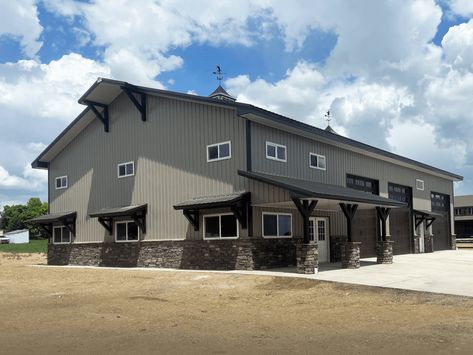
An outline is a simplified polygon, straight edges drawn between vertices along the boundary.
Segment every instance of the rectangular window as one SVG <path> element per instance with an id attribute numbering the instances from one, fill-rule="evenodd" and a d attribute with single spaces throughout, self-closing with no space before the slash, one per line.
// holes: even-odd
<path id="1" fill-rule="evenodd" d="M 55 179 L 56 189 L 63 189 L 68 187 L 68 180 L 67 176 L 60 176 L 62 177 L 58 177 Z"/>
<path id="2" fill-rule="evenodd" d="M 131 176 L 135 175 L 134 162 L 129 162 L 125 163 L 122 163 L 118 164 L 118 178 L 119 178 Z"/>
<path id="3" fill-rule="evenodd" d="M 309 153 L 309 166 L 312 168 L 323 170 L 326 170 L 326 158 L 325 156 L 313 153 Z"/>
<path id="4" fill-rule="evenodd" d="M 388 197 L 391 199 L 406 203 L 410 206 L 412 206 L 411 201 L 412 203 L 412 195 L 411 188 L 407 186 L 400 185 L 392 183 L 388 183 Z"/>
<path id="5" fill-rule="evenodd" d="M 210 215 L 204 216 L 204 239 L 235 239 L 239 237 L 238 222 L 236 218 L 233 214 L 219 214 L 217 215 Z"/>
<path id="6" fill-rule="evenodd" d="M 263 231 L 263 237 L 270 238 L 284 238 L 284 237 L 288 238 L 292 237 L 292 215 L 285 213 L 263 213 L 262 219 Z"/>
<path id="7" fill-rule="evenodd" d="M 69 230 L 66 227 L 62 226 L 58 226 L 53 228 L 53 243 L 56 244 L 66 244 L 71 243 L 71 234 Z"/>
<path id="8" fill-rule="evenodd" d="M 266 158 L 268 159 L 275 160 L 283 162 L 287 162 L 286 153 L 286 146 L 266 141 Z"/>
<path id="9" fill-rule="evenodd" d="M 231 158 L 231 143 L 232 142 L 229 141 L 225 142 L 209 145 L 207 147 L 207 162 L 229 159 Z"/>
<path id="10" fill-rule="evenodd" d="M 139 240 L 139 229 L 137 224 L 133 221 L 119 221 L 115 223 L 115 242 L 134 242 Z"/>
<path id="11" fill-rule="evenodd" d="M 369 193 L 377 195 L 379 194 L 379 187 L 378 180 L 376 180 L 364 177 L 347 174 L 346 179 L 346 186 L 350 188 Z"/>
<path id="12" fill-rule="evenodd" d="M 416 179 L 416 189 L 419 190 L 423 191 L 424 189 L 424 181 L 419 179 Z"/>
<path id="13" fill-rule="evenodd" d="M 432 211 L 446 212 L 449 211 L 450 207 L 450 199 L 449 195 L 433 192 L 431 192 L 431 207 Z"/>

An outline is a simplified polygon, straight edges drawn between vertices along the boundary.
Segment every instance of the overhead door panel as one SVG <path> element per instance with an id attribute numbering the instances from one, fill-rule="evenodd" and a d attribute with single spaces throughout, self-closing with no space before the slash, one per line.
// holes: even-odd
<path id="1" fill-rule="evenodd" d="M 432 211 L 441 215 L 436 217 L 436 218 L 432 225 L 432 229 L 434 237 L 434 250 L 445 250 L 450 249 L 450 221 L 449 217 L 450 203 L 450 197 L 447 195 L 435 192 L 431 192 L 431 203 Z"/>
<path id="2" fill-rule="evenodd" d="M 405 208 L 400 208 L 392 209 L 389 217 L 391 238 L 394 242 L 393 247 L 393 254 L 406 254 L 411 252 L 412 238 L 412 233 L 413 229 L 412 226 L 412 191 L 411 187 L 390 183 L 388 185 L 388 190 L 389 198 L 395 200 L 406 203 L 408 206 Z"/>

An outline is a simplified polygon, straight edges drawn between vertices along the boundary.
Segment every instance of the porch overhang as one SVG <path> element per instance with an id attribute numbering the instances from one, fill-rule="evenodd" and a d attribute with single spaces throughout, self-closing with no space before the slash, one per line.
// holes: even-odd
<path id="1" fill-rule="evenodd" d="M 426 221 L 427 223 L 426 227 L 429 228 L 436 219 L 438 217 L 442 216 L 441 214 L 434 212 L 426 210 L 422 210 L 414 209 L 413 212 L 415 219 L 415 225 L 416 229 L 423 221 Z"/>
<path id="2" fill-rule="evenodd" d="M 374 206 L 394 208 L 408 206 L 405 203 L 391 199 L 375 195 L 341 186 L 321 183 L 281 176 L 272 175 L 263 173 L 251 172 L 239 170 L 238 175 L 260 182 L 272 185 L 289 191 L 291 194 L 296 195 L 301 199 L 310 199 L 333 200 L 339 203 L 345 203 L 364 204 Z"/>
<path id="3" fill-rule="evenodd" d="M 26 222 L 38 225 L 42 229 L 51 237 L 52 235 L 52 225 L 55 223 L 60 223 L 66 227 L 70 231 L 72 235 L 75 235 L 75 224 L 77 216 L 77 212 L 66 212 L 54 213 L 48 214 L 31 219 L 26 221 Z"/>
<path id="4" fill-rule="evenodd" d="M 200 211 L 207 209 L 226 208 L 228 207 L 240 223 L 243 229 L 246 229 L 248 224 L 248 211 L 251 201 L 251 193 L 243 191 L 229 194 L 211 196 L 197 197 L 187 201 L 179 203 L 173 206 L 175 210 L 182 210 L 184 215 L 194 227 L 195 232 L 199 230 L 199 221 Z"/>
<path id="5" fill-rule="evenodd" d="M 99 222 L 109 233 L 111 236 L 113 233 L 113 223 L 116 218 L 123 217 L 130 217 L 138 226 L 141 229 L 142 233 L 146 233 L 146 224 L 147 204 L 142 204 L 140 205 L 132 205 L 119 207 L 105 208 L 93 213 L 89 214 L 89 217 L 93 218 L 97 218 Z"/>

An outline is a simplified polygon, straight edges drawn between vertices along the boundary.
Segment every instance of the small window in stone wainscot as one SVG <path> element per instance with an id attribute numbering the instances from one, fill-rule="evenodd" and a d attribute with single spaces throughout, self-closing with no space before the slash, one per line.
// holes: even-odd
<path id="1" fill-rule="evenodd" d="M 133 221 L 117 221 L 115 224 L 115 242 L 137 242 L 139 239 L 139 229 L 137 224 Z"/>
<path id="2" fill-rule="evenodd" d="M 292 215 L 287 213 L 272 213 L 264 212 L 262 216 L 263 237 L 268 238 L 288 238 L 292 237 Z"/>
<path id="3" fill-rule="evenodd" d="M 70 230 L 63 226 L 55 226 L 53 229 L 53 243 L 56 244 L 67 244 L 71 243 L 71 235 Z"/>
<path id="4" fill-rule="evenodd" d="M 204 215 L 204 239 L 235 239 L 239 237 L 238 221 L 235 216 L 231 213 L 224 214 Z"/>

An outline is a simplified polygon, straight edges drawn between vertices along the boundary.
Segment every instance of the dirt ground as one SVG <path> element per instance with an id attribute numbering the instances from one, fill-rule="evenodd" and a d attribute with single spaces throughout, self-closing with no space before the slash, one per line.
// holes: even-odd
<path id="1" fill-rule="evenodd" d="M 33 264 L 45 264 L 45 256 L 0 254 L 0 354 L 107 354 L 132 354 L 163 353 L 167 354 L 284 353 L 374 353 L 381 354 L 404 353 L 473 353 L 473 298 L 467 298 L 346 285 L 301 279 L 228 274 L 157 271 L 63 268 L 42 268 L 27 266 Z"/>

